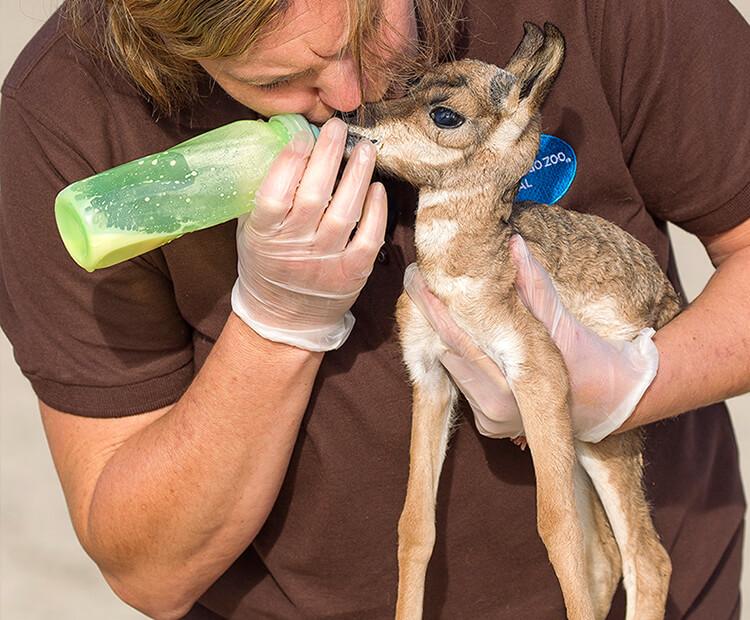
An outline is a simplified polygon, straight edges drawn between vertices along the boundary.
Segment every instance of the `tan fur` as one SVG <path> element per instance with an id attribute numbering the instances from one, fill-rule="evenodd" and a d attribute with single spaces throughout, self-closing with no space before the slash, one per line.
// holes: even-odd
<path id="1" fill-rule="evenodd" d="M 654 529 L 642 485 L 641 439 L 639 431 L 612 436 L 595 445 L 573 440 L 569 414 L 569 379 L 562 356 L 545 329 L 527 310 L 514 290 L 515 268 L 507 250 L 511 234 L 519 232 L 550 275 L 567 309 L 604 338 L 633 338 L 644 326 L 661 327 L 680 310 L 677 297 L 648 249 L 619 228 L 603 219 L 550 206 L 513 202 L 522 176 L 530 169 L 538 149 L 540 130 L 538 111 L 562 64 L 565 44 L 559 30 L 548 23 L 543 30 L 526 23 L 524 38 L 504 70 L 471 59 L 447 64 L 424 76 L 406 98 L 367 106 L 364 122 L 351 128 L 351 136 L 370 139 L 377 145 L 379 167 L 411 182 L 421 189 L 416 224 L 418 263 L 426 284 L 443 302 L 456 323 L 504 370 L 519 407 L 527 441 L 533 457 L 537 483 L 538 529 L 560 583 L 569 619 L 605 618 L 622 573 L 628 597 L 628 619 L 649 620 L 663 617 L 671 565 Z M 426 570 L 435 540 L 435 499 L 458 392 L 438 359 L 444 345 L 405 293 L 396 309 L 404 354 L 414 387 L 411 463 L 406 501 L 399 525 L 399 588 L 396 618 L 421 618 Z M 444 109 L 460 114 L 462 121 L 455 125 Z"/>

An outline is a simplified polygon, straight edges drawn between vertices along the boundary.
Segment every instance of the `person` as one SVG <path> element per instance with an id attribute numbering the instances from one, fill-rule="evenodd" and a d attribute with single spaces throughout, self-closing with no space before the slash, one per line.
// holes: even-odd
<path id="1" fill-rule="evenodd" d="M 747 25 L 726 0 L 628 3 L 467 0 L 466 5 L 410 0 L 238 0 L 142 3 L 125 0 L 68 0 L 24 50 L 4 82 L 0 110 L 1 258 L 0 316 L 19 365 L 38 394 L 44 427 L 77 535 L 112 587 L 128 603 L 155 618 L 385 618 L 393 615 L 397 585 L 396 530 L 407 478 L 411 393 L 400 358 L 393 315 L 407 265 L 413 261 L 414 191 L 396 180 L 370 182 L 376 153 L 367 143 L 356 149 L 336 186 L 346 132 L 335 112 L 351 112 L 367 101 L 401 94 L 407 61 L 449 56 L 448 35 L 460 26 L 453 53 L 503 65 L 520 39 L 523 21 L 554 22 L 567 37 L 567 61 L 543 109 L 544 129 L 574 147 L 579 165 L 576 178 L 560 205 L 609 218 L 649 245 L 675 285 L 679 285 L 665 224 L 668 220 L 699 236 L 718 268 L 701 296 L 653 338 L 659 354 L 659 370 L 621 429 L 647 424 L 646 485 L 657 528 L 674 564 L 666 617 L 739 617 L 739 578 L 744 512 L 736 446 L 723 399 L 750 389 L 748 262 L 750 258 L 750 132 L 745 113 L 750 97 Z M 295 111 L 324 126 L 316 143 L 300 135 L 279 156 L 264 181 L 250 217 L 179 238 L 158 251 L 88 274 L 69 259 L 55 230 L 52 201 L 66 184 L 235 120 Z M 480 435 L 464 402 L 443 471 L 437 502 L 438 537 L 427 575 L 425 617 L 564 618 L 562 595 L 535 529 L 535 495 L 531 456 L 510 442 Z M 540 301 L 528 301 L 542 321 L 556 312 L 554 292 L 532 264 L 524 273 Z M 623 617 L 624 596 L 617 593 L 610 618 Z M 106 40 L 105 54 L 91 52 Z"/>

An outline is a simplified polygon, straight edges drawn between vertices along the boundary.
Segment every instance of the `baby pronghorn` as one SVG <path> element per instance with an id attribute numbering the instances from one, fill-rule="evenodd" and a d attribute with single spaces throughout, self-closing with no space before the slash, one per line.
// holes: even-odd
<path id="1" fill-rule="evenodd" d="M 526 308 L 514 290 L 515 268 L 508 251 L 511 234 L 520 233 L 552 279 L 566 308 L 604 338 L 633 339 L 644 327 L 660 328 L 680 310 L 677 296 L 648 249 L 619 228 L 600 218 L 535 203 L 514 203 L 520 180 L 533 164 L 540 138 L 539 109 L 564 60 L 564 40 L 556 26 L 525 24 L 525 35 L 504 70 L 471 59 L 444 65 L 422 77 L 405 98 L 368 105 L 362 122 L 350 128 L 351 141 L 367 138 L 377 144 L 379 168 L 414 184 L 420 189 L 416 223 L 417 264 L 428 287 L 444 303 L 453 319 L 505 372 L 520 410 L 525 436 L 532 453 L 537 485 L 538 529 L 561 586 L 569 618 L 605 618 L 621 574 L 627 594 L 627 619 L 647 620 L 663 617 L 671 568 L 670 560 L 653 528 L 642 484 L 641 436 L 638 431 L 613 435 L 594 445 L 573 439 L 569 414 L 569 380 L 562 356 L 543 326 Z M 458 392 L 438 358 L 445 345 L 407 295 L 401 295 L 397 311 L 403 349 L 414 390 L 410 476 L 405 504 L 399 523 L 399 587 L 396 618 L 421 618 L 425 575 L 435 539 L 435 500 Z"/>

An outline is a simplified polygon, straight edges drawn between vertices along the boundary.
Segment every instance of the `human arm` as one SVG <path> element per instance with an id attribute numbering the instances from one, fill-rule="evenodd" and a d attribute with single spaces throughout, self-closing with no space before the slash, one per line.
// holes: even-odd
<path id="1" fill-rule="evenodd" d="M 716 235 L 700 237 L 716 269 L 702 291 L 690 305 L 672 321 L 656 333 L 654 341 L 659 351 L 659 371 L 630 418 L 623 424 L 623 430 L 665 418 L 750 391 L 750 282 L 747 277 L 750 267 L 750 219 L 727 231 Z"/>
<path id="2" fill-rule="evenodd" d="M 313 353 L 262 339 L 232 314 L 211 354 L 183 398 L 172 407 L 129 417 L 95 419 L 62 413 L 42 404 L 41 409 L 48 442 L 63 488 L 74 528 L 85 550 L 92 557 L 115 592 L 128 603 L 155 618 L 179 618 L 252 541 L 272 507 L 286 469 L 322 354 Z"/>
<path id="3" fill-rule="evenodd" d="M 124 600 L 156 617 L 180 617 L 251 542 L 270 512 L 285 473 L 322 353 L 267 340 L 232 313 L 201 370 L 181 399 L 172 407 L 127 418 L 103 420 L 68 415 L 41 405 L 50 444 L 78 537 L 114 589 Z M 324 129 L 308 163 L 309 147 L 295 151 L 300 141 L 286 149 L 275 162 L 258 194 L 254 215 L 258 220 L 283 207 L 290 212 L 268 237 L 284 236 L 285 224 L 302 207 L 325 235 L 342 237 L 347 250 L 339 252 L 342 261 L 356 252 L 354 263 L 363 267 L 356 271 L 364 284 L 367 263 L 371 266 L 384 235 L 386 206 L 383 191 L 369 182 L 374 158 L 369 144 L 353 164 L 356 174 L 344 175 L 333 200 L 329 201 L 346 134 L 332 135 L 331 128 L 342 122 L 335 121 Z M 321 314 L 311 314 L 303 296 L 272 297 L 277 317 L 288 325 L 336 323 L 355 300 L 360 286 L 333 315 L 324 307 Z M 303 273 L 299 279 L 276 282 L 283 288 L 313 294 L 312 280 Z M 347 270 L 328 272 L 328 286 L 346 278 Z M 336 218 L 341 204 L 356 215 L 353 220 Z M 306 246 L 312 260 L 316 259 L 316 244 Z M 351 229 L 358 218 L 361 224 L 349 243 Z M 239 256 L 251 250 L 238 243 Z M 337 257 L 329 255 L 328 264 L 335 266 Z M 254 226 L 252 216 L 244 225 Z"/>

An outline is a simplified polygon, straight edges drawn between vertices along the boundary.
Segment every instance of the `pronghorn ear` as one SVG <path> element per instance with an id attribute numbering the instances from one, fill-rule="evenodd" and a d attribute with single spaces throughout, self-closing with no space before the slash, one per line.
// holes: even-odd
<path id="1" fill-rule="evenodd" d="M 527 21 L 524 25 L 525 32 L 524 37 L 503 71 L 506 75 L 501 78 L 496 77 L 492 81 L 490 95 L 494 103 L 510 112 L 514 111 L 521 104 L 526 105 L 533 114 L 540 108 L 561 68 L 565 55 L 565 44 L 563 36 L 559 29 L 551 23 L 545 23 L 544 30 Z M 507 72 L 516 78 L 510 86 Z"/>
<path id="2" fill-rule="evenodd" d="M 506 65 L 505 69 L 516 76 L 520 76 L 535 54 L 544 44 L 544 32 L 540 27 L 533 23 L 529 22 L 524 22 L 524 35 L 521 41 Z"/>

